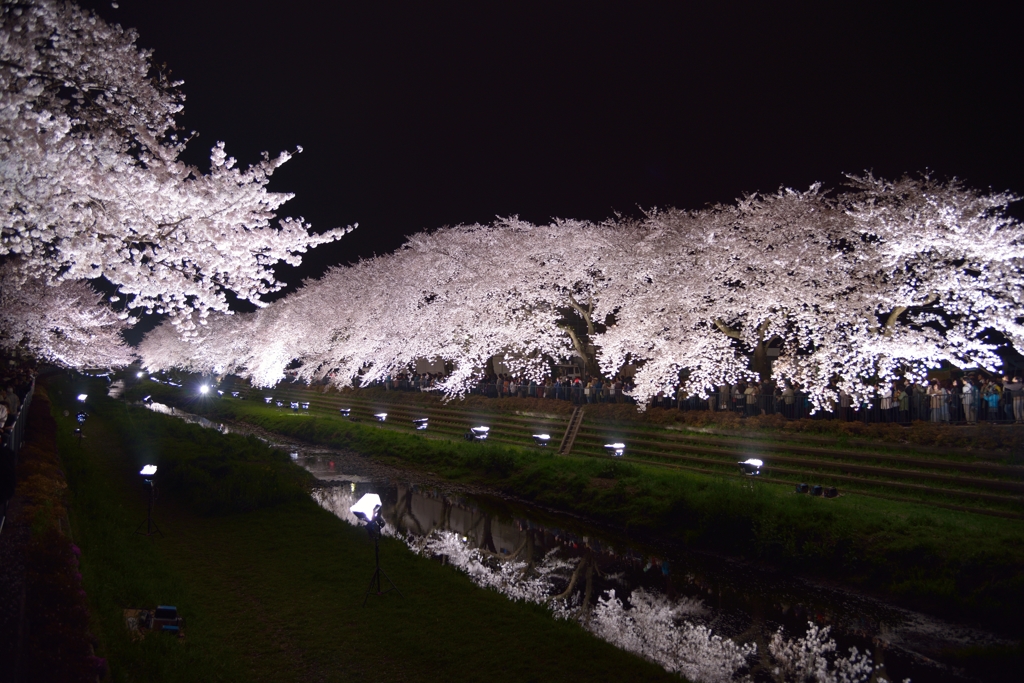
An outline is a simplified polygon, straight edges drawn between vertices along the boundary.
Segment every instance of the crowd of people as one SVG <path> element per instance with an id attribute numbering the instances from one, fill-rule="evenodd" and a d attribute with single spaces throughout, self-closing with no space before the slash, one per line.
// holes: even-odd
<path id="1" fill-rule="evenodd" d="M 848 394 L 840 390 L 835 404 L 827 411 L 815 411 L 813 416 L 845 420 L 904 423 L 922 419 L 942 423 L 1010 422 L 1024 425 L 1024 383 L 1019 376 L 1006 375 L 1001 378 L 973 372 L 957 378 L 929 380 L 925 385 L 901 380 L 881 388 L 877 397 L 868 402 L 857 402 Z M 812 406 L 807 395 L 791 383 L 743 381 L 723 386 L 706 398 L 686 395 L 680 386 L 673 392 L 659 392 L 652 401 L 652 408 L 688 410 L 731 410 L 746 416 L 780 414 L 791 419 L 812 416 Z M 609 379 L 579 374 L 549 376 L 542 380 L 518 377 L 505 373 L 492 373 L 481 377 L 470 393 L 496 398 L 514 397 L 565 400 L 578 404 L 633 402 L 629 395 L 631 378 L 619 376 Z M 387 390 L 434 390 L 443 377 L 440 373 L 411 373 L 390 376 L 380 383 Z"/>

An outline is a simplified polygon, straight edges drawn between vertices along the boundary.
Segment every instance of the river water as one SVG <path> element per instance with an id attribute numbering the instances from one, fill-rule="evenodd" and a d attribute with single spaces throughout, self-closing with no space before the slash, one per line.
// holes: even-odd
<path id="1" fill-rule="evenodd" d="M 800 676 L 799 664 L 785 646 L 820 651 L 836 675 L 836 656 L 850 660 L 850 647 L 871 658 L 848 661 L 846 671 L 856 674 L 854 679 L 948 683 L 983 679 L 945 663 L 947 651 L 1013 644 L 983 628 L 947 621 L 885 603 L 873 597 L 721 557 L 636 542 L 611 529 L 514 500 L 458 487 L 430 476 L 380 465 L 353 452 L 300 443 L 241 424 L 226 425 L 157 405 L 151 408 L 223 432 L 251 433 L 289 452 L 295 463 L 311 472 L 320 483 L 312 495 L 320 505 L 354 526 L 359 523 L 348 509 L 366 492 L 380 495 L 386 534 L 402 539 L 415 552 L 449 563 L 468 574 L 476 583 L 511 597 L 550 604 L 553 618 L 576 619 L 597 635 L 696 680 L 792 680 Z M 814 628 L 829 627 L 829 635 L 815 642 Z M 836 653 L 829 653 L 828 639 L 834 639 Z"/>

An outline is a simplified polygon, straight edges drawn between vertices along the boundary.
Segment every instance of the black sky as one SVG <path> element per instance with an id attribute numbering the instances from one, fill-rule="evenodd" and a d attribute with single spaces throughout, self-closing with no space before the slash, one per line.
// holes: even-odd
<path id="1" fill-rule="evenodd" d="M 844 173 L 871 169 L 886 178 L 929 169 L 941 177 L 959 176 L 972 186 L 1024 193 L 1024 137 L 1020 132 L 1024 66 L 1020 44 L 1021 10 L 981 3 L 804 3 L 514 3 L 276 2 L 120 0 L 117 10 L 108 2 L 86 2 L 108 20 L 139 29 L 140 40 L 186 84 L 185 128 L 200 131 L 188 154 L 203 165 L 210 146 L 220 139 L 242 163 L 300 145 L 306 150 L 280 170 L 271 187 L 296 194 L 283 215 L 302 215 L 320 229 L 359 222 L 356 233 L 310 254 L 301 270 L 283 269 L 280 276 L 296 285 L 303 276 L 319 276 L 330 265 L 393 250 L 413 231 L 516 214 L 534 222 L 556 217 L 597 219 L 654 206 L 698 207 L 784 186 L 804 188 L 817 179 L 832 187 L 842 184 Z"/>

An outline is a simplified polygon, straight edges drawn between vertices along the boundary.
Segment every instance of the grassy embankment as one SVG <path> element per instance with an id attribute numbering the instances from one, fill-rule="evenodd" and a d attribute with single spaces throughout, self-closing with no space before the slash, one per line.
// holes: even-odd
<path id="1" fill-rule="evenodd" d="M 318 507 L 307 495 L 308 475 L 259 440 L 207 430 L 105 398 L 90 398 L 84 440 L 73 438 L 76 387 L 65 381 L 53 381 L 50 391 L 58 424 L 58 445 L 70 485 L 70 517 L 76 540 L 82 549 L 81 568 L 103 654 L 108 658 L 114 680 L 207 681 L 412 680 L 583 680 L 670 679 L 661 669 L 599 641 L 572 624 L 554 621 L 542 607 L 511 603 L 496 593 L 481 590 L 449 567 L 414 556 L 397 541 L 381 541 L 382 563 L 405 597 L 389 594 L 360 607 L 373 566 L 372 546 L 366 535 Z M 184 641 L 153 634 L 140 643 L 130 640 L 121 609 L 175 604 L 188 622 Z M 145 494 L 137 472 L 143 463 L 158 464 L 156 520 L 164 535 L 147 538 L 132 533 L 145 517 Z M 104 393 L 96 382 L 87 393 L 98 397 Z"/>
<path id="2" fill-rule="evenodd" d="M 573 512 L 628 529 L 634 533 L 769 562 L 795 571 L 844 581 L 932 612 L 978 620 L 1019 632 L 1018 607 L 1024 603 L 1024 527 L 1021 522 L 947 510 L 926 505 L 851 496 L 830 500 L 794 495 L 781 487 L 761 486 L 728 478 L 648 467 L 595 458 L 560 457 L 534 449 L 428 439 L 329 416 L 298 415 L 256 402 L 226 399 L 197 402 L 174 388 L 146 383 L 145 390 L 156 398 L 214 418 L 246 421 L 278 433 L 321 444 L 353 449 L 366 455 L 433 472 L 452 480 L 482 485 L 546 506 Z"/>

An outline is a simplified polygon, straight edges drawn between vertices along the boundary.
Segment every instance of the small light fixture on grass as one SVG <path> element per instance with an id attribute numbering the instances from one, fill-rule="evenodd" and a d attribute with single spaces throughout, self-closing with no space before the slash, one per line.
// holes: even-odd
<path id="1" fill-rule="evenodd" d="M 152 403 L 152 396 L 150 395 L 146 395 L 142 400 L 143 404 L 148 404 Z"/>
<path id="2" fill-rule="evenodd" d="M 151 536 L 158 533 L 162 536 L 162 532 L 153 520 L 153 507 L 155 499 L 155 489 L 154 480 L 157 470 L 157 466 L 147 464 L 141 469 L 139 473 L 144 479 L 144 484 L 149 490 L 149 496 L 147 518 L 139 526 L 136 530 L 136 534 Z M 145 531 L 141 530 L 143 526 L 147 527 Z"/>
<path id="3" fill-rule="evenodd" d="M 283 402 L 281 401 L 277 401 L 275 402 L 277 407 L 283 407 Z"/>
<path id="4" fill-rule="evenodd" d="M 224 395 L 224 391 L 220 390 L 216 390 L 218 391 L 216 392 L 219 396 L 223 396 Z"/>
<path id="5" fill-rule="evenodd" d="M 266 405 L 267 404 L 271 404 L 273 401 L 273 397 L 269 396 L 266 396 L 264 397 Z"/>
<path id="6" fill-rule="evenodd" d="M 200 394 L 206 395 L 209 391 L 209 387 L 206 385 L 202 385 L 199 389 Z"/>
<path id="7" fill-rule="evenodd" d="M 416 430 L 426 430 L 428 427 L 428 418 L 421 418 L 417 419 L 413 419 L 412 421 L 416 426 Z"/>
<path id="8" fill-rule="evenodd" d="M 83 424 L 88 417 L 88 413 L 84 411 L 79 411 L 76 415 L 76 419 L 79 424 Z"/>
<path id="9" fill-rule="evenodd" d="M 143 378 L 145 374 L 144 372 L 140 371 L 138 372 L 137 373 L 137 378 Z"/>
<path id="10" fill-rule="evenodd" d="M 83 403 L 87 400 L 88 396 L 88 395 L 83 393 L 78 395 L 77 398 L 78 401 Z"/>
<path id="11" fill-rule="evenodd" d="M 290 406 L 293 411 L 298 411 L 299 407 L 299 403 L 297 402 L 290 402 Z"/>
<path id="12" fill-rule="evenodd" d="M 232 391 L 230 395 L 234 398 L 239 398 L 240 396 L 240 392 L 236 391 Z"/>
<path id="13" fill-rule="evenodd" d="M 309 410 L 310 404 L 309 402 L 302 402 L 300 407 L 304 410 Z"/>
<path id="14" fill-rule="evenodd" d="M 823 492 L 823 498 L 834 498 L 838 497 L 838 490 L 834 487 L 826 487 Z"/>
<path id="15" fill-rule="evenodd" d="M 823 487 L 819 485 L 816 485 L 811 488 L 810 494 L 813 496 L 823 496 Z"/>
<path id="16" fill-rule="evenodd" d="M 339 411 L 342 416 L 346 418 L 350 417 L 351 412 L 351 408 L 340 408 Z"/>
<path id="17" fill-rule="evenodd" d="M 759 476 L 764 463 L 762 460 L 754 458 L 750 458 L 746 460 L 738 463 L 741 473 L 750 476 Z"/>
<path id="18" fill-rule="evenodd" d="M 485 441 L 488 437 L 490 427 L 483 426 L 479 426 L 477 427 L 471 427 L 465 436 L 468 441 Z"/>
<path id="19" fill-rule="evenodd" d="M 369 535 L 374 542 L 375 552 L 375 570 L 371 578 L 369 586 L 364 597 L 363 606 L 371 593 L 379 596 L 394 590 L 402 595 L 393 582 L 380 567 L 379 554 L 379 541 L 381 532 L 385 525 L 381 512 L 382 503 L 378 494 L 372 493 L 367 493 L 354 505 L 350 507 L 350 511 L 365 527 Z M 381 577 L 386 579 L 392 587 L 382 592 Z"/>
<path id="20" fill-rule="evenodd" d="M 809 492 L 809 488 L 808 484 L 804 483 L 798 483 L 795 490 L 796 493 L 805 494 Z"/>
<path id="21" fill-rule="evenodd" d="M 604 447 L 609 455 L 617 457 L 623 457 L 626 444 L 619 442 L 615 442 L 617 443 L 605 444 Z"/>
<path id="22" fill-rule="evenodd" d="M 293 460 L 297 460 L 298 458 L 298 453 L 296 452 L 291 452 L 290 455 L 290 459 Z"/>
<path id="23" fill-rule="evenodd" d="M 386 411 L 381 413 L 378 413 L 373 416 L 377 419 L 377 421 L 382 423 L 386 421 L 387 415 Z"/>
<path id="24" fill-rule="evenodd" d="M 537 445 L 542 447 L 547 446 L 551 438 L 549 434 L 533 434 L 532 437 Z"/>

